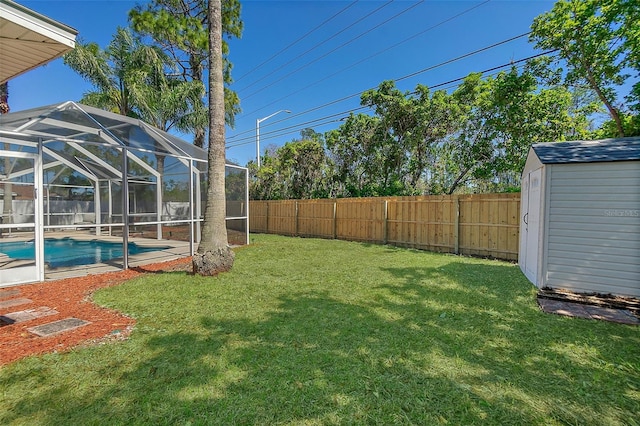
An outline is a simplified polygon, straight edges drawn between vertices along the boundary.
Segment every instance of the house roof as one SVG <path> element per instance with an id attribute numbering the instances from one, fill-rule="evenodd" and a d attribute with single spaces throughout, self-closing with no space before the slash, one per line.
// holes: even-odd
<path id="1" fill-rule="evenodd" d="M 625 161 L 635 161 L 640 160 L 640 137 L 609 139 L 593 141 L 583 141 L 561 142 L 542 143 L 533 145 L 532 149 L 543 164 L 578 163 Z"/>
<path id="2" fill-rule="evenodd" d="M 14 77 L 48 62 L 58 57 L 75 47 L 75 39 L 78 32 L 72 28 L 38 13 L 11 0 L 0 0 L 0 58 L 0 85 Z"/>

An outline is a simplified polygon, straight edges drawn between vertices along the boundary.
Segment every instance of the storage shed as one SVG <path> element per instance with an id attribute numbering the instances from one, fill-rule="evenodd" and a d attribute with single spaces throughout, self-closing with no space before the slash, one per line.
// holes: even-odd
<path id="1" fill-rule="evenodd" d="M 596 293 L 640 297 L 640 137 L 590 141 L 558 142 L 533 145 L 530 149 L 522 177 L 519 266 L 530 281 L 539 288 L 564 289 L 579 293 Z"/>

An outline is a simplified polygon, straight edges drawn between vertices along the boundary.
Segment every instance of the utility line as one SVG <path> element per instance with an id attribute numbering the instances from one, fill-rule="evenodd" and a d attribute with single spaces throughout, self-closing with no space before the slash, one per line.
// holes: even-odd
<path id="1" fill-rule="evenodd" d="M 352 23 L 323 41 L 315 45 L 303 53 L 295 57 L 264 76 L 245 87 L 236 91 L 240 93 L 244 91 L 267 78 L 288 65 L 297 60 L 324 44 L 336 37 L 345 31 L 349 29 L 385 7 L 389 6 L 395 0 L 392 0 L 386 3 L 385 3 L 363 17 Z"/>
<path id="2" fill-rule="evenodd" d="M 457 61 L 468 57 L 491 49 L 525 36 L 529 35 L 529 32 L 513 37 L 476 50 L 459 56 L 457 57 L 423 69 L 405 76 L 394 79 L 391 81 L 400 81 L 412 76 L 412 77 L 417 75 Z M 267 124 L 264 126 L 274 125 L 282 121 L 289 120 L 298 116 L 303 115 L 328 106 L 359 96 L 366 91 L 371 90 L 376 88 L 370 88 L 365 90 L 352 94 L 313 108 L 299 113 L 293 114 L 283 119 L 277 120 Z M 243 134 L 251 132 L 253 130 L 249 130 L 230 136 L 228 139 L 234 138 Z M 263 107 L 246 115 L 250 115 L 272 104 L 273 102 Z"/>
<path id="3" fill-rule="evenodd" d="M 247 99 L 257 94 L 283 80 L 295 74 L 313 64 L 325 58 L 335 52 L 354 42 L 367 34 L 375 30 L 405 13 L 422 3 L 424 0 L 420 2 L 412 5 L 375 26 L 363 32 L 357 36 L 340 45 L 317 58 L 303 65 L 256 91 L 243 97 Z"/>
<path id="4" fill-rule="evenodd" d="M 300 93 L 307 89 L 336 76 L 341 73 L 354 67 L 394 48 L 440 26 L 461 16 L 491 1 L 492 0 L 486 0 L 484 2 L 467 9 L 428 28 L 393 45 L 348 66 L 308 85 L 273 101 L 248 114 L 252 114 L 257 112 L 290 97 Z"/>
<path id="5" fill-rule="evenodd" d="M 330 17 L 317 26 L 282 49 L 273 55 L 269 58 L 250 70 L 235 80 L 235 83 L 237 83 L 245 77 L 256 71 L 292 47 L 335 18 L 356 4 L 360 0 L 356 0 L 345 7 L 341 10 Z"/>
<path id="6" fill-rule="evenodd" d="M 393 81 L 401 81 L 442 66 L 446 65 L 473 55 L 490 49 L 517 39 L 526 36 L 530 35 L 530 31 L 498 43 L 486 47 L 452 59 L 433 66 L 428 67 L 413 73 L 404 76 L 396 79 Z"/>
<path id="7" fill-rule="evenodd" d="M 303 125 L 307 123 L 303 123 L 300 125 L 292 126 L 286 129 L 293 129 L 277 135 L 272 136 L 264 138 L 263 139 L 261 135 L 261 140 L 266 139 L 274 139 L 274 138 L 288 135 L 293 134 L 298 134 L 302 130 L 311 126 L 307 125 Z M 341 119 L 333 119 L 317 123 L 314 123 L 314 126 L 317 127 L 323 126 L 328 124 L 335 123 L 342 121 Z M 226 146 L 225 149 L 228 149 L 255 143 L 255 140 L 247 142 L 242 142 Z M 314 122 L 319 120 L 313 120 Z"/>
<path id="8" fill-rule="evenodd" d="M 313 123 L 317 126 L 325 123 L 315 123 L 331 118 L 335 118 L 328 123 L 341 121 L 345 114 L 355 111 L 368 108 L 369 107 L 360 107 L 353 109 L 333 114 L 305 122 L 296 124 L 288 127 L 282 128 L 261 134 L 261 140 L 266 135 L 265 139 L 275 138 L 288 133 L 280 134 L 279 133 L 286 130 L 295 129 L 294 133 L 307 127 Z M 238 141 L 234 141 L 232 144 L 227 146 L 227 148 L 253 143 L 256 140 L 252 137 L 245 137 Z M 335 119 L 337 117 L 341 117 L 341 119 Z M 273 135 L 270 138 L 269 135 Z"/>
<path id="9" fill-rule="evenodd" d="M 339 116 L 343 116 L 352 112 L 368 108 L 366 105 L 360 107 L 322 117 L 309 121 L 282 128 L 261 134 L 261 139 L 271 139 L 287 135 L 287 134 L 296 133 L 314 123 L 331 118 Z M 554 49 L 504 64 L 480 71 L 481 74 L 493 73 L 486 76 L 487 77 L 497 74 L 501 69 L 519 64 L 518 67 L 523 66 L 526 61 L 542 56 L 558 52 L 559 49 Z M 455 87 L 454 83 L 458 83 L 464 80 L 469 75 L 433 85 L 427 87 L 431 90 L 435 89 Z M 256 141 L 251 135 L 232 142 L 232 143 L 225 148 L 230 148 L 254 143 Z M 316 126 L 342 121 L 340 119 L 334 120 L 323 123 L 317 123 Z M 414 90 L 408 94 L 417 94 Z M 296 129 L 289 132 L 290 129 Z M 287 131 L 283 133 L 280 132 Z"/>
<path id="10" fill-rule="evenodd" d="M 483 52 L 523 37 L 528 36 L 531 32 L 527 32 L 511 38 L 477 50 L 459 56 L 451 59 L 404 76 L 393 79 L 391 80 L 396 82 L 404 80 L 432 70 L 458 61 L 466 58 Z M 375 88 L 370 88 L 363 91 L 354 94 L 348 97 L 353 97 L 358 96 L 365 92 L 365 91 L 374 89 Z M 272 104 L 271 103 L 261 108 L 261 109 Z M 251 112 L 257 112 L 259 110 Z M 275 122 L 270 124 L 275 124 Z"/>

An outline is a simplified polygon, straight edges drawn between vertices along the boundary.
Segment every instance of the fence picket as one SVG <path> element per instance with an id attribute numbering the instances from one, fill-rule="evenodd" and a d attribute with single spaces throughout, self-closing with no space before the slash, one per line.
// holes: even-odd
<path id="1" fill-rule="evenodd" d="M 250 201 L 250 232 L 339 239 L 411 247 L 441 252 L 491 257 L 508 260 L 517 260 L 518 252 L 520 194 L 475 194 L 463 195 L 307 200 Z"/>

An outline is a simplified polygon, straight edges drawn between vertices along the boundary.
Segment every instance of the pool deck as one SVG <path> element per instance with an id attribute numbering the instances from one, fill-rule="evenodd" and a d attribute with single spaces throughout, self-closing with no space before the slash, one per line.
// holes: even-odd
<path id="1" fill-rule="evenodd" d="M 160 240 L 147 238 L 129 237 L 128 241 L 143 247 L 169 247 L 165 249 L 128 256 L 128 264 L 130 268 L 154 263 L 167 261 L 190 256 L 190 246 L 188 242 L 164 239 Z M 69 267 L 62 267 L 53 269 L 45 266 L 45 281 L 105 273 L 122 270 L 124 265 L 122 259 L 116 259 L 106 263 L 102 263 Z M 122 243 L 122 237 L 118 236 L 101 235 L 97 236 L 86 231 L 47 231 L 44 238 L 71 238 L 84 241 L 98 240 L 108 242 Z M 6 271 L 12 268 L 33 264 L 33 261 L 17 260 L 10 259 L 6 255 L 0 254 L 0 269 Z M 32 239 L 32 236 L 22 236 L 15 234 L 9 238 L 4 238 L 0 241 L 22 241 Z"/>

